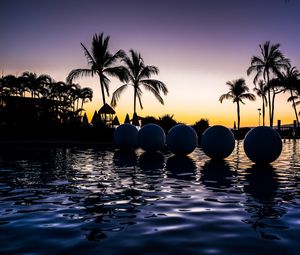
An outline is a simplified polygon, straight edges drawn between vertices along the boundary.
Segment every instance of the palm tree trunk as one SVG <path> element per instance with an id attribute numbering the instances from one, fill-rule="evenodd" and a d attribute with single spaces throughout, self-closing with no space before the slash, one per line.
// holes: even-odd
<path id="1" fill-rule="evenodd" d="M 237 101 L 237 112 L 238 126 L 238 131 L 240 128 L 240 108 L 239 101 Z"/>
<path id="2" fill-rule="evenodd" d="M 134 85 L 134 114 L 136 114 L 136 103 L 137 93 L 136 88 Z"/>
<path id="3" fill-rule="evenodd" d="M 104 85 L 102 84 L 102 80 L 100 75 L 99 76 L 101 89 L 103 104 L 104 106 L 106 103 L 105 98 Z"/>
<path id="4" fill-rule="evenodd" d="M 262 104 L 262 108 L 263 122 L 263 126 L 265 126 L 265 99 L 263 95 L 262 97 L 263 101 Z"/>
<path id="5" fill-rule="evenodd" d="M 275 98 L 276 94 L 273 88 L 272 91 L 273 89 L 272 102 L 271 117 L 270 127 L 273 127 L 274 114 L 275 102 Z"/>
<path id="6" fill-rule="evenodd" d="M 103 106 L 104 105 L 106 104 L 105 97 L 104 86 L 102 82 L 101 76 L 99 75 L 101 90 L 103 102 Z M 104 119 L 106 125 L 107 119 L 106 113 L 105 112 L 104 115 Z"/>
<path id="7" fill-rule="evenodd" d="M 299 127 L 299 122 L 296 106 L 295 101 L 294 101 L 292 89 L 290 89 L 291 96 L 292 100 L 292 103 L 296 118 L 297 124 L 298 129 Z"/>
<path id="8" fill-rule="evenodd" d="M 271 128 L 272 126 L 272 111 L 271 113 L 272 105 L 270 91 L 270 89 L 268 89 L 268 96 L 269 112 L 269 124 Z M 269 86 L 269 71 L 267 71 L 267 86 Z"/>

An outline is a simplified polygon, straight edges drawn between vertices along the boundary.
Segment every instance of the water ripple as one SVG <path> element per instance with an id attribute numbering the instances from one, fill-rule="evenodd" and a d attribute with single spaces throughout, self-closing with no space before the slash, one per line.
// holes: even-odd
<path id="1" fill-rule="evenodd" d="M 71 254 L 92 253 L 111 254 L 135 254 L 139 252 L 146 254 L 271 254 L 298 254 L 300 227 L 299 213 L 300 205 L 300 143 L 296 140 L 286 140 L 283 145 L 283 150 L 279 160 L 268 166 L 258 166 L 249 161 L 244 152 L 242 142 L 237 142 L 235 150 L 230 157 L 223 161 L 211 161 L 198 147 L 191 155 L 184 157 L 174 156 L 167 152 L 162 153 L 126 152 L 108 148 L 97 148 L 30 146 L 9 147 L 0 150 L 0 232 L 0 254 Z"/>

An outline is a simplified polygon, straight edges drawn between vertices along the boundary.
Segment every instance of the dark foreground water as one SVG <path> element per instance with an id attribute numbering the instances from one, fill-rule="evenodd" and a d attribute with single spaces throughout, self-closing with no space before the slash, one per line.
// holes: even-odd
<path id="1" fill-rule="evenodd" d="M 36 146 L 14 146 L 0 149 L 0 254 L 239 254 L 300 254 L 300 151 L 299 141 L 287 141 L 284 145 L 281 157 L 270 166 L 258 167 L 251 163 L 245 155 L 240 141 L 232 155 L 224 162 L 212 162 L 198 149 L 188 157 L 178 158 L 168 153 L 149 155 L 141 152 L 127 153 L 108 148 L 71 148 Z"/>

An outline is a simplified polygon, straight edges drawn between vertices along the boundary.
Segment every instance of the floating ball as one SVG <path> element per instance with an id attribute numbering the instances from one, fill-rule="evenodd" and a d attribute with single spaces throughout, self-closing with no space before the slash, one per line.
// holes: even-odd
<path id="1" fill-rule="evenodd" d="M 148 124 L 144 126 L 138 131 L 138 144 L 144 151 L 151 152 L 155 152 L 161 149 L 162 149 L 165 144 L 166 139 L 164 131 L 161 127 L 155 124 Z"/>
<path id="2" fill-rule="evenodd" d="M 203 151 L 206 155 L 212 159 L 220 160 L 225 158 L 229 156 L 232 152 L 234 149 L 235 145 L 235 141 L 233 133 L 227 128 L 223 126 L 219 125 L 217 125 L 209 128 L 202 134 L 201 141 L 201 146 Z"/>
<path id="3" fill-rule="evenodd" d="M 133 125 L 126 123 L 127 124 L 123 124 L 117 127 L 114 132 L 114 142 L 116 146 L 122 149 L 131 149 L 136 148 L 137 144 L 137 135 L 138 131 L 136 127 Z"/>
<path id="4" fill-rule="evenodd" d="M 270 163 L 276 160 L 280 156 L 282 149 L 282 141 L 280 135 L 276 131 L 269 127 L 261 126 L 252 129 L 247 133 L 244 142 L 244 150 L 246 154 L 250 160 L 256 163 Z"/>
<path id="5" fill-rule="evenodd" d="M 197 146 L 198 137 L 194 129 L 186 125 L 180 124 L 171 128 L 168 133 L 167 138 L 167 144 L 169 149 L 175 154 L 186 155 L 194 151 Z"/>

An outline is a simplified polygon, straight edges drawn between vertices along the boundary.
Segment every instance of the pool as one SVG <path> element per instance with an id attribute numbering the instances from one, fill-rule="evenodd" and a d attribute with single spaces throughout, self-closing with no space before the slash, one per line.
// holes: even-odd
<path id="1" fill-rule="evenodd" d="M 62 147 L 34 145 L 12 146 L 0 149 L 0 254 L 240 254 L 299 254 L 300 246 L 300 144 L 298 140 L 288 140 L 283 143 L 283 150 L 280 158 L 269 166 L 257 167 L 244 154 L 242 141 L 237 142 L 235 150 L 229 158 L 221 162 L 213 162 L 198 148 L 187 157 L 177 157 L 168 152 L 150 155 L 138 150 L 134 153 L 119 151 L 113 148 Z"/>

